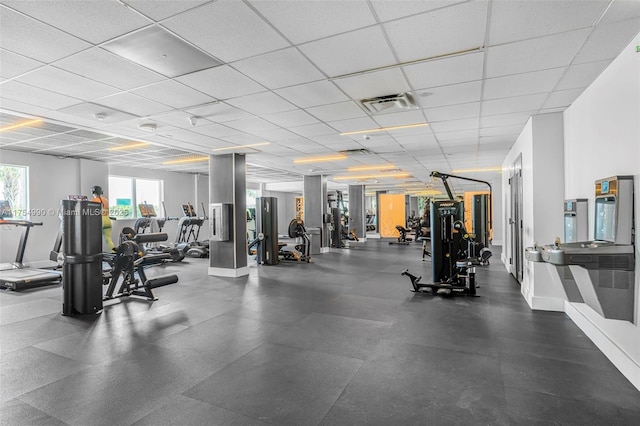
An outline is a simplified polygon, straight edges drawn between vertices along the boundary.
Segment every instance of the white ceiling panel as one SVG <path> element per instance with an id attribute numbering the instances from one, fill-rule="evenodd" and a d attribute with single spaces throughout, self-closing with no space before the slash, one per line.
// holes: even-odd
<path id="1" fill-rule="evenodd" d="M 267 114 L 263 116 L 264 119 L 283 127 L 287 128 L 296 127 L 313 124 L 319 124 L 318 120 L 304 111 L 300 110 L 294 110 L 292 111 L 280 112 L 273 114 Z"/>
<path id="2" fill-rule="evenodd" d="M 384 26 L 393 47 L 401 62 L 422 59 L 481 47 L 483 45 L 486 25 L 487 8 L 488 2 L 477 2 L 463 3 L 453 6 L 387 23 Z"/>
<path id="3" fill-rule="evenodd" d="M 207 2 L 208 0 L 182 0 L 178 1 L 170 0 L 156 0 L 152 1 L 146 0 L 125 0 L 123 1 L 143 14 L 157 21 L 161 20 L 185 11 Z"/>
<path id="4" fill-rule="evenodd" d="M 537 94 L 533 95 L 530 95 L 492 100 L 482 101 L 482 115 L 496 115 L 535 110 L 539 110 L 547 95 L 545 94 Z"/>
<path id="5" fill-rule="evenodd" d="M 584 88 L 578 88 L 576 89 L 571 89 L 565 90 L 555 91 L 549 94 L 549 96 L 544 103 L 542 107 L 544 109 L 564 107 L 567 107 L 573 103 L 576 99 L 584 90 Z"/>
<path id="6" fill-rule="evenodd" d="M 164 77 L 147 69 L 132 63 L 100 48 L 93 48 L 56 62 L 54 66 L 68 71 L 123 90 L 127 90 L 161 81 Z"/>
<path id="7" fill-rule="evenodd" d="M 89 2 L 71 1 L 35 1 L 5 0 L 4 3 L 11 7 L 63 31 L 94 44 L 100 43 L 120 35 L 151 24 L 149 20 L 117 1 L 93 1 Z"/>
<path id="8" fill-rule="evenodd" d="M 436 87 L 417 91 L 418 95 L 416 99 L 423 108 L 427 108 L 480 101 L 482 88 L 482 80 L 474 81 L 446 86 Z"/>
<path id="9" fill-rule="evenodd" d="M 337 131 L 323 123 L 315 124 L 297 127 L 292 127 L 288 130 L 305 137 L 310 137 L 324 135 L 333 134 Z"/>
<path id="10" fill-rule="evenodd" d="M 48 63 L 91 47 L 89 43 L 79 39 L 22 14 L 0 5 L 0 26 L 2 30 L 2 37 L 0 37 L 0 47 L 33 59 Z"/>
<path id="11" fill-rule="evenodd" d="M 397 142 L 406 148 L 411 147 L 411 149 L 417 149 L 416 145 L 433 146 L 437 146 L 438 144 L 433 134 L 425 134 L 421 135 L 416 135 L 396 136 L 395 139 Z M 365 142 L 368 144 L 369 141 Z"/>
<path id="12" fill-rule="evenodd" d="M 404 70 L 410 83 L 414 88 L 418 89 L 441 86 L 469 81 L 480 80 L 483 75 L 484 52 L 470 53 L 454 57 L 429 61 L 417 64 L 405 66 Z"/>
<path id="13" fill-rule="evenodd" d="M 96 100 L 95 103 L 113 108 L 122 111 L 139 116 L 147 116 L 167 111 L 171 109 L 170 107 L 141 97 L 130 93 L 122 92 L 121 93 Z"/>
<path id="14" fill-rule="evenodd" d="M 294 86 L 275 90 L 276 93 L 301 108 L 306 108 L 314 106 L 325 105 L 349 100 L 350 99 L 331 82 L 323 80 L 311 83 Z"/>
<path id="15" fill-rule="evenodd" d="M 484 82 L 484 86 L 482 99 L 484 100 L 511 97 L 551 91 L 556 85 L 566 68 L 563 67 L 527 73 L 506 76 L 502 77 L 486 79 Z"/>
<path id="16" fill-rule="evenodd" d="M 479 130 L 479 135 L 481 138 L 486 137 L 501 136 L 508 135 L 515 136 L 519 135 L 524 127 L 524 124 L 515 124 L 517 125 L 483 128 Z"/>
<path id="17" fill-rule="evenodd" d="M 219 138 L 237 145 L 243 145 L 264 142 L 264 139 L 254 135 L 242 133 L 244 134 L 240 134 L 227 136 Z M 268 151 L 271 149 L 276 149 L 278 145 L 276 144 L 269 145 L 260 147 L 260 148 L 266 150 L 264 151 Z"/>
<path id="18" fill-rule="evenodd" d="M 473 118 L 469 118 L 449 121 L 443 121 L 431 123 L 431 127 L 432 131 L 437 133 L 442 132 L 448 132 L 452 131 L 461 130 L 478 129 L 478 117 Z"/>
<path id="19" fill-rule="evenodd" d="M 347 102 L 342 102 L 334 104 L 307 108 L 306 111 L 322 121 L 327 122 L 366 116 L 367 114 L 354 102 L 351 101 Z"/>
<path id="20" fill-rule="evenodd" d="M 271 89 L 276 89 L 324 79 L 324 77 L 296 48 L 289 48 L 246 59 L 233 64 L 236 69 L 258 82 Z M 281 66 L 286 63 L 288 66 Z"/>
<path id="21" fill-rule="evenodd" d="M 391 95 L 409 91 L 410 87 L 406 81 L 400 69 L 389 69 L 335 80 L 335 83 L 350 97 L 357 100 L 374 97 Z"/>
<path id="22" fill-rule="evenodd" d="M 487 48 L 485 74 L 487 78 L 567 66 L 579 50 L 589 34 L 590 29 L 585 29 L 503 45 Z"/>
<path id="23" fill-rule="evenodd" d="M 59 112 L 79 117 L 83 119 L 89 120 L 93 123 L 108 124 L 135 119 L 134 115 L 113 109 L 105 106 L 87 102 L 85 102 L 61 109 Z M 98 114 L 104 114 L 104 119 L 99 121 L 94 117 Z"/>
<path id="24" fill-rule="evenodd" d="M 560 33 L 592 26 L 607 7 L 608 0 L 587 1 L 573 0 L 551 1 L 519 1 L 499 0 L 492 3 L 490 28 L 489 29 L 489 44 L 493 45 L 534 38 L 556 33 Z"/>
<path id="25" fill-rule="evenodd" d="M 0 49 L 0 77 L 7 78 L 12 78 L 37 68 L 44 65 L 40 62 L 8 51 Z"/>
<path id="26" fill-rule="evenodd" d="M 251 118 L 239 120 L 227 122 L 226 125 L 234 129 L 250 133 L 257 131 L 264 130 L 270 130 L 278 128 L 276 125 L 260 118 L 255 117 Z"/>
<path id="27" fill-rule="evenodd" d="M 328 122 L 327 124 L 335 129 L 339 132 L 344 132 L 359 131 L 378 128 L 378 125 L 369 117 L 361 117 L 352 119 Z"/>
<path id="28" fill-rule="evenodd" d="M 171 125 L 180 128 L 186 128 L 188 129 L 194 127 L 204 126 L 212 124 L 211 122 L 201 117 L 197 119 L 195 126 L 191 124 L 190 119 L 193 115 L 182 111 L 174 111 L 162 114 L 154 115 L 153 120 L 162 123 Z"/>
<path id="29" fill-rule="evenodd" d="M 163 26 L 165 26 L 187 40 L 225 62 L 230 62 L 286 47 L 290 44 L 243 2 L 237 1 L 216 1 L 188 11 L 170 18 L 163 22 Z"/>
<path id="30" fill-rule="evenodd" d="M 476 129 L 466 130 L 462 130 L 447 132 L 436 132 L 435 135 L 438 141 L 442 142 L 442 141 L 465 140 L 467 144 L 472 144 L 477 142 L 479 136 L 479 132 L 477 128 Z"/>
<path id="31" fill-rule="evenodd" d="M 38 87 L 74 97 L 80 99 L 89 100 L 118 93 L 118 89 L 103 84 L 69 72 L 50 66 L 46 66 L 29 73 L 20 77 L 15 80 Z"/>
<path id="32" fill-rule="evenodd" d="M 504 114 L 494 115 L 489 116 L 485 115 L 481 116 L 480 125 L 481 128 L 490 127 L 495 127 L 522 124 L 526 123 L 531 115 L 535 114 L 535 111 L 524 111 L 526 112 Z"/>
<path id="33" fill-rule="evenodd" d="M 381 28 L 376 26 L 359 30 L 312 42 L 299 47 L 302 52 L 328 76 L 335 76 L 377 68 L 383 66 L 394 65 L 396 61 L 383 33 Z M 322 5 L 327 2 L 316 2 Z"/>
<path id="34" fill-rule="evenodd" d="M 55 110 L 66 107 L 81 102 L 80 100 L 67 96 L 15 81 L 8 81 L 1 84 L 0 89 L 2 94 L 2 98 L 13 99 L 24 103 Z"/>
<path id="35" fill-rule="evenodd" d="M 608 24 L 621 21 L 640 18 L 640 2 L 637 0 L 615 0 L 607 10 L 605 15 L 600 22 L 600 24 Z"/>
<path id="36" fill-rule="evenodd" d="M 373 115 L 372 117 L 380 127 L 386 127 L 420 123 L 424 123 L 425 119 L 421 110 L 409 110 L 404 112 L 380 114 Z M 426 128 L 417 128 L 414 130 L 422 132 L 429 130 Z"/>
<path id="37" fill-rule="evenodd" d="M 405 0 L 401 1 L 379 0 L 371 0 L 371 3 L 380 21 L 382 22 L 409 16 L 453 5 L 457 3 L 461 3 L 468 0 L 432 0 L 428 1 L 420 0 Z"/>
<path id="38" fill-rule="evenodd" d="M 196 106 L 214 101 L 215 99 L 178 82 L 171 80 L 167 80 L 162 82 L 136 89 L 130 92 L 151 100 L 165 104 L 177 109 Z"/>
<path id="39" fill-rule="evenodd" d="M 612 59 L 620 53 L 640 30 L 640 23 L 637 18 L 612 24 L 599 26 L 595 29 L 574 60 L 572 64 L 577 64 L 608 59 Z"/>
<path id="40" fill-rule="evenodd" d="M 569 66 L 561 79 L 555 89 L 558 90 L 586 87 L 591 84 L 610 63 L 609 59 L 604 61 L 588 62 L 586 63 Z"/>
<path id="41" fill-rule="evenodd" d="M 296 107 L 273 92 L 264 92 L 227 100 L 226 103 L 256 115 L 266 114 L 294 110 Z"/>
<path id="42" fill-rule="evenodd" d="M 276 142 L 280 144 L 284 143 L 289 140 L 299 139 L 298 135 L 287 130 L 280 128 L 274 128 L 276 129 L 250 131 L 250 133 L 263 139 L 270 142 Z M 262 149 L 262 147 L 259 148 Z"/>
<path id="43" fill-rule="evenodd" d="M 186 84 L 195 89 L 220 99 L 226 99 L 265 91 L 264 87 L 235 70 L 229 66 L 224 65 L 178 77 L 175 79 Z"/>
<path id="44" fill-rule="evenodd" d="M 271 0 L 269 1 L 251 1 L 252 5 L 287 38 L 296 44 L 318 39 L 375 24 L 375 19 L 366 2 L 356 1 L 350 1 L 344 2 L 303 0 L 294 2 L 287 0 Z"/>
<path id="45" fill-rule="evenodd" d="M 480 101 L 471 103 L 448 106 L 425 109 L 425 113 L 428 121 L 432 123 L 440 121 L 445 121 L 477 117 L 480 113 Z"/>
<path id="46" fill-rule="evenodd" d="M 218 138 L 236 135 L 241 134 L 237 129 L 233 129 L 227 126 L 215 123 L 212 124 L 209 124 L 192 128 L 191 131 L 213 137 Z"/>
<path id="47" fill-rule="evenodd" d="M 194 108 L 190 108 L 186 110 L 190 114 L 205 118 L 213 122 L 222 123 L 230 121 L 249 118 L 253 117 L 253 115 L 249 113 L 222 102 L 220 102 Z"/>

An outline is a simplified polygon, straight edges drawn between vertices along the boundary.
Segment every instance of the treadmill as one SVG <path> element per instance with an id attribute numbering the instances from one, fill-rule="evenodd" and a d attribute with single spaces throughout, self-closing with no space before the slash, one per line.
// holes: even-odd
<path id="1" fill-rule="evenodd" d="M 15 262 L 0 265 L 0 288 L 4 288 L 14 290 L 21 290 L 29 288 L 52 284 L 57 284 L 61 282 L 62 276 L 60 272 L 26 267 L 23 263 L 23 260 L 27 242 L 31 228 L 35 226 L 41 226 L 43 222 L 34 222 L 26 220 L 19 220 L 11 219 L 13 215 L 8 201 L 0 200 L 0 225 L 11 225 L 23 228 L 16 256 Z"/>

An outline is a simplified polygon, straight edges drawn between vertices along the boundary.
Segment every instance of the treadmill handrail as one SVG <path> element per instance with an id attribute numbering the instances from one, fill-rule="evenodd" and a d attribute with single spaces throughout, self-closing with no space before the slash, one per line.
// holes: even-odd
<path id="1" fill-rule="evenodd" d="M 0 220 L 0 225 L 8 225 L 23 226 L 28 227 L 37 226 L 41 226 L 44 224 L 41 222 L 34 222 L 26 220 L 1 219 Z"/>

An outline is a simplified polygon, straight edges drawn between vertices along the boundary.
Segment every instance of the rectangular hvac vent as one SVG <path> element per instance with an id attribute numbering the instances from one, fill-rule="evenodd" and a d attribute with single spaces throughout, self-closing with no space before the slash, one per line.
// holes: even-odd
<path id="1" fill-rule="evenodd" d="M 359 155 L 366 155 L 371 154 L 371 151 L 370 151 L 366 149 L 352 149 L 348 150 L 344 150 L 338 152 L 344 155 L 350 156 Z"/>
<path id="2" fill-rule="evenodd" d="M 372 114 L 385 113 L 398 112 L 416 109 L 417 107 L 411 94 L 406 93 L 397 94 L 384 96 L 360 100 L 360 102 L 367 111 Z"/>

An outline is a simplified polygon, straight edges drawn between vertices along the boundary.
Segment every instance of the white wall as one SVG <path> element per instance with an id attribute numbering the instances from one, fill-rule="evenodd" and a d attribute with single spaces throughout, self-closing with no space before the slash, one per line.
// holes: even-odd
<path id="1" fill-rule="evenodd" d="M 640 389 L 640 328 L 639 324 L 640 288 L 640 86 L 640 53 L 636 53 L 636 46 L 640 44 L 640 33 L 598 78 L 583 93 L 564 113 L 565 125 L 565 198 L 589 198 L 589 237 L 593 238 L 594 180 L 617 175 L 635 175 L 635 308 L 635 325 L 629 322 L 605 319 L 583 304 L 567 303 L 566 310 L 570 316 L 636 387 Z"/>
<path id="2" fill-rule="evenodd" d="M 106 164 L 89 160 L 69 159 L 63 159 L 52 156 L 4 150 L 0 150 L 0 162 L 29 167 L 29 210 L 34 213 L 29 219 L 35 222 L 43 222 L 42 226 L 34 227 L 31 231 L 26 249 L 24 261 L 28 262 L 39 261 L 48 259 L 60 225 L 60 220 L 58 216 L 61 200 L 66 199 L 68 195 L 86 195 L 91 198 L 91 186 L 98 185 L 107 188 L 107 173 Z M 0 232 L 0 262 L 10 262 L 14 261 L 19 240 L 23 227 L 3 226 Z"/>
<path id="3" fill-rule="evenodd" d="M 523 226 L 523 242 L 524 248 L 536 244 L 552 244 L 555 238 L 563 235 L 564 166 L 563 131 L 563 118 L 561 113 L 538 115 L 531 117 L 503 162 L 502 185 L 503 197 L 502 207 L 505 217 L 511 217 L 511 190 L 508 182 L 513 164 L 518 156 L 522 155 L 523 210 L 522 214 Z M 532 308 L 548 310 L 563 310 L 565 294 L 554 267 L 547 264 L 529 262 L 525 260 L 523 264 L 523 279 L 521 291 Z M 502 253 L 502 259 L 508 270 L 514 273 L 515 262 L 510 266 L 509 259 L 513 257 L 511 243 L 513 233 L 507 219 L 501 225 L 505 241 Z"/>
<path id="4" fill-rule="evenodd" d="M 277 198 L 278 218 L 278 235 L 287 235 L 289 224 L 295 216 L 295 197 L 301 196 L 301 194 L 286 192 L 271 191 L 265 190 L 262 196 L 269 197 L 273 197 Z"/>

